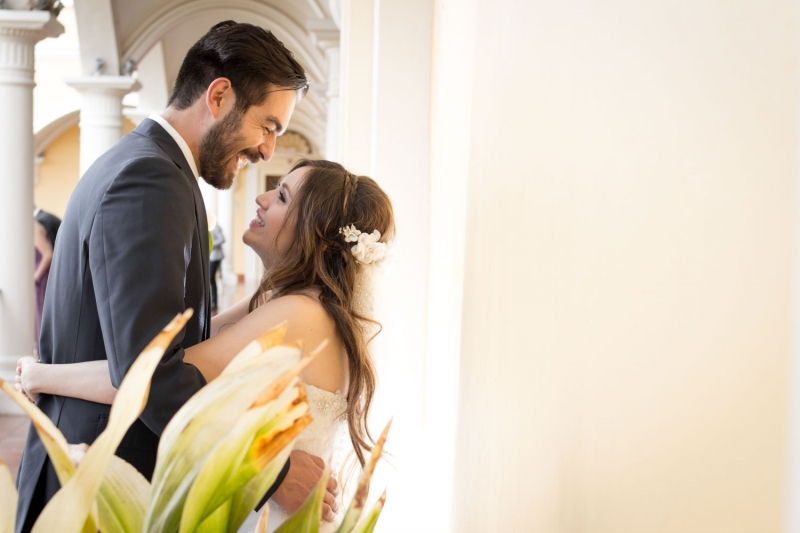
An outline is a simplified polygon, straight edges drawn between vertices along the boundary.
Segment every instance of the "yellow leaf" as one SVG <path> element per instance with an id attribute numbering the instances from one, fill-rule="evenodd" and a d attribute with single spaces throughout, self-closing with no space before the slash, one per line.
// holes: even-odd
<path id="1" fill-rule="evenodd" d="M 361 477 L 354 497 L 339 528 L 336 533 L 349 533 L 353 531 L 364 508 L 369 492 L 371 477 L 381 454 L 392 423 L 391 419 L 382 432 L 372 451 L 370 459 L 365 467 Z"/>
<path id="2" fill-rule="evenodd" d="M 222 437 L 230 433 L 242 415 L 253 407 L 254 402 L 273 381 L 288 372 L 301 360 L 299 348 L 290 346 L 276 346 L 268 351 L 240 362 L 233 371 L 223 373 L 191 398 L 172 419 L 162 435 L 145 524 L 145 532 L 177 531 L 185 499 L 208 455 L 216 446 Z"/>
<path id="3" fill-rule="evenodd" d="M 22 394 L 15 390 L 12 385 L 0 379 L 0 388 L 17 403 L 30 418 L 48 454 L 62 486 L 70 479 L 75 469 L 69 458 L 69 445 L 61 432 L 45 414 Z"/>
<path id="4" fill-rule="evenodd" d="M 14 533 L 18 497 L 13 478 L 6 464 L 0 458 L 0 533 Z"/>
<path id="5" fill-rule="evenodd" d="M 288 322 L 284 321 L 268 331 L 255 340 L 250 343 L 233 359 L 228 364 L 222 374 L 229 373 L 237 369 L 239 365 L 283 343 L 288 326 Z"/>
<path id="6" fill-rule="evenodd" d="M 72 477 L 45 507 L 41 515 L 34 525 L 33 533 L 51 533 L 55 531 L 66 533 L 81 531 L 82 527 L 90 513 L 99 489 L 114 452 L 132 423 L 138 418 L 145 406 L 149 392 L 150 380 L 165 351 L 173 339 L 181 330 L 192 314 L 191 308 L 170 322 L 148 345 L 131 366 L 120 386 L 110 411 L 108 424 L 105 430 L 88 450 L 84 458 Z"/>
<path id="7" fill-rule="evenodd" d="M 64 436 L 48 417 L 34 404 L 28 400 L 25 396 L 17 391 L 7 382 L 0 380 L 0 387 L 29 417 L 43 444 L 53 466 L 61 485 L 65 485 L 74 473 L 75 468 L 69 457 L 69 446 Z M 87 532 L 96 532 L 95 524 L 97 520 L 96 513 L 92 512 L 92 516 L 87 517 L 83 530 Z"/>

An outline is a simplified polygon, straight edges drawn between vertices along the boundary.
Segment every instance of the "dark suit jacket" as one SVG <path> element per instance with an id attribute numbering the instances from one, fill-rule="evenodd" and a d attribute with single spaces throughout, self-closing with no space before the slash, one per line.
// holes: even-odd
<path id="1" fill-rule="evenodd" d="M 132 464 L 149 479 L 153 473 L 160 434 L 178 409 L 206 383 L 197 368 L 183 362 L 184 349 L 208 338 L 210 318 L 209 244 L 206 212 L 198 184 L 178 145 L 157 122 L 147 119 L 100 158 L 84 173 L 71 197 L 58 236 L 46 294 L 39 353 L 43 363 L 62 364 L 108 359 L 112 382 L 117 388 L 139 352 L 176 314 L 193 307 L 195 314 L 171 345 L 154 374 L 147 407 L 124 438 L 116 454 Z M 19 499 L 16 531 L 26 531 L 59 485 L 36 432 L 30 428 L 18 477 Z M 72 398 L 42 395 L 37 403 L 64 434 L 69 443 L 92 443 L 107 423 L 110 406 Z"/>

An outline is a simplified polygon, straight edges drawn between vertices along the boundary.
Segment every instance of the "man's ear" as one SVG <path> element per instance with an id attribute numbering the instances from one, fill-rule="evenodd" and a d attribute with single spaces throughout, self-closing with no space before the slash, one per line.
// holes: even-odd
<path id="1" fill-rule="evenodd" d="M 205 101 L 207 107 L 212 116 L 216 119 L 222 114 L 224 110 L 233 106 L 235 98 L 230 80 L 226 78 L 216 78 L 209 86 L 206 92 Z"/>

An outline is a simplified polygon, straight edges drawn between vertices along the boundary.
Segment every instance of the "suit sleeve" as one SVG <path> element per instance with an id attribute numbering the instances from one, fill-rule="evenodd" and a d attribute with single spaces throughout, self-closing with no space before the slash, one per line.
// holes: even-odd
<path id="1" fill-rule="evenodd" d="M 149 342 L 175 315 L 184 311 L 185 281 L 194 242 L 196 219 L 193 193 L 185 176 L 169 160 L 154 158 L 135 160 L 116 177 L 104 195 L 94 219 L 89 244 L 89 263 L 94 284 L 96 301 L 113 385 L 118 388 L 123 378 L 138 355 Z M 181 406 L 206 383 L 197 368 L 183 362 L 184 351 L 181 345 L 184 335 L 183 330 L 172 342 L 154 373 L 147 405 L 140 418 L 151 431 L 160 436 L 165 426 Z"/>

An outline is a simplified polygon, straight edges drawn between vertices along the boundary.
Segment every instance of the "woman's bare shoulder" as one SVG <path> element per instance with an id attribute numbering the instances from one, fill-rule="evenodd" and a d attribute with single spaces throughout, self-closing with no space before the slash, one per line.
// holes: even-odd
<path id="1" fill-rule="evenodd" d="M 311 364 L 301 373 L 301 379 L 307 383 L 326 390 L 345 390 L 347 386 L 347 363 L 341 342 L 337 333 L 335 323 L 316 295 L 292 294 L 279 297 L 267 302 L 264 306 L 272 316 L 280 316 L 288 322 L 286 342 L 301 341 L 307 350 L 313 350 L 327 340 L 326 345 Z"/>

